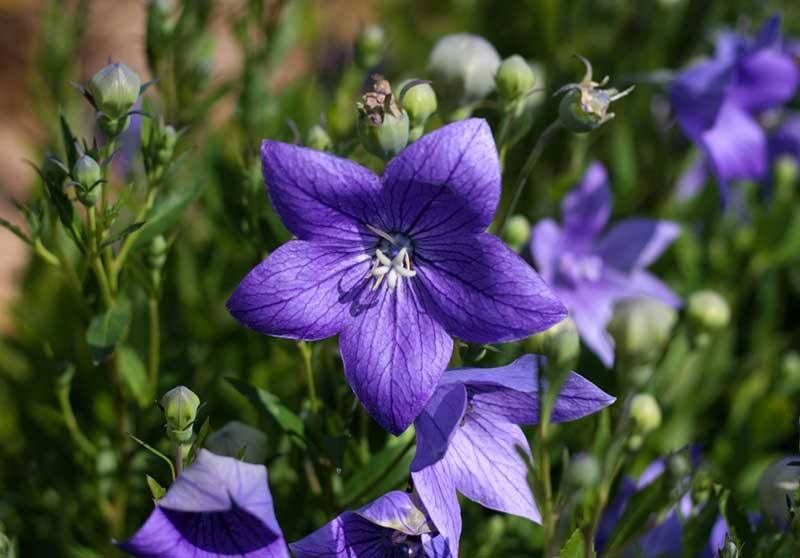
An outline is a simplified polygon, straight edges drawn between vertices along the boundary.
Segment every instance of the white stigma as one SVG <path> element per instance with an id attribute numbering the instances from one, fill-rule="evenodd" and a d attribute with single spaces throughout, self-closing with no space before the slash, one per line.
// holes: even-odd
<path id="1" fill-rule="evenodd" d="M 392 259 L 380 247 L 376 248 L 373 265 L 367 276 L 367 279 L 375 278 L 371 291 L 377 290 L 385 277 L 387 286 L 391 290 L 395 289 L 400 278 L 408 278 L 416 276 L 416 271 L 411 269 L 411 264 L 407 245 L 403 246 Z M 397 247 L 398 241 L 390 235 L 376 228 L 370 226 L 369 228 L 379 236 L 392 245 Z"/>

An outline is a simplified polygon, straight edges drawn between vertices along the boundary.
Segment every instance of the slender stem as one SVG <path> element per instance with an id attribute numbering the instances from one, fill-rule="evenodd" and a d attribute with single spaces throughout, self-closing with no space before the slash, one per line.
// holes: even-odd
<path id="1" fill-rule="evenodd" d="M 311 346 L 304 341 L 298 341 L 297 344 L 303 359 L 311 403 L 312 413 L 317 414 L 319 409 L 319 405 L 317 397 L 311 357 Z"/>
<path id="2" fill-rule="evenodd" d="M 137 230 L 128 235 L 123 241 L 119 252 L 110 265 L 111 271 L 111 275 L 115 277 L 117 283 L 119 274 L 129 253 L 133 246 L 135 241 L 138 236 L 139 230 Z M 155 188 L 151 181 L 148 186 L 148 190 L 146 196 L 145 204 L 136 215 L 134 222 L 141 222 L 145 216 L 153 207 L 155 199 Z"/>
<path id="3" fill-rule="evenodd" d="M 86 437 L 78 424 L 72 408 L 69 396 L 70 388 L 70 384 L 64 384 L 58 387 L 57 393 L 59 402 L 61 409 L 64 422 L 73 440 L 80 449 L 89 456 L 92 457 L 97 454 L 97 450 L 93 443 Z"/>
<path id="4" fill-rule="evenodd" d="M 58 267 L 62 266 L 60 261 L 55 254 L 54 254 L 44 246 L 40 239 L 36 238 L 33 245 L 35 253 L 41 257 L 45 261 L 49 264 Z"/>
<path id="5" fill-rule="evenodd" d="M 158 383 L 160 352 L 160 337 L 159 308 L 159 303 L 157 294 L 153 294 L 148 300 L 149 326 L 149 348 L 148 371 L 148 382 L 151 395 L 154 396 L 158 391 Z"/>
<path id="6" fill-rule="evenodd" d="M 547 374 L 546 366 L 540 358 L 539 363 L 539 392 L 541 400 L 539 421 L 537 430 L 538 438 L 538 467 L 543 497 L 541 508 L 542 524 L 545 531 L 544 548 L 544 558 L 553 558 L 557 556 L 556 535 L 556 529 L 557 519 L 554 513 L 553 493 L 549 449 L 549 428 L 552 411 L 556 401 L 557 393 L 560 389 L 559 382 L 548 382 L 546 378 Z"/>
<path id="7" fill-rule="evenodd" d="M 95 273 L 105 305 L 109 308 L 113 306 L 114 300 L 109 285 L 105 269 L 97 252 L 97 236 L 96 213 L 94 206 L 87 209 L 87 221 L 89 241 L 90 264 Z"/>
<path id="8" fill-rule="evenodd" d="M 182 444 L 176 443 L 175 445 L 176 449 L 175 458 L 175 469 L 176 477 L 182 473 L 183 467 L 183 448 Z"/>
<path id="9" fill-rule="evenodd" d="M 529 177 L 532 171 L 542 154 L 544 147 L 554 134 L 561 126 L 560 121 L 556 120 L 549 125 L 540 136 L 525 162 L 517 180 L 510 203 L 506 207 L 502 215 L 498 221 L 496 230 L 498 235 L 502 233 L 507 220 L 514 210 L 520 198 Z"/>

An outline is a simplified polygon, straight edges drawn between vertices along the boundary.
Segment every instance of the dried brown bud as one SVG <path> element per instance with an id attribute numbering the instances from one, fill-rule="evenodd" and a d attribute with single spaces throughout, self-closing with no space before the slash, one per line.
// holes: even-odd
<path id="1" fill-rule="evenodd" d="M 392 92 L 390 83 L 380 74 L 373 74 L 369 77 L 372 81 L 372 91 L 365 93 L 362 98 L 362 102 L 359 107 L 362 112 L 374 125 L 379 126 L 383 124 L 386 114 L 390 114 L 396 118 L 400 118 L 402 114 Z"/>

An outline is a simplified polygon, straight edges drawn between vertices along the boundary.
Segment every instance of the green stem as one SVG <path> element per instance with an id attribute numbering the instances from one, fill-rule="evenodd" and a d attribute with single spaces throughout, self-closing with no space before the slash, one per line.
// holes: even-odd
<path id="1" fill-rule="evenodd" d="M 90 457 L 94 457 L 97 453 L 97 449 L 81 430 L 78 424 L 72 408 L 69 396 L 70 392 L 70 383 L 64 383 L 57 389 L 57 394 L 62 413 L 63 420 L 73 440 L 76 444 L 84 453 Z"/>
<path id="2" fill-rule="evenodd" d="M 532 171 L 542 154 L 544 147 L 554 134 L 561 126 L 560 121 L 556 120 L 549 125 L 540 136 L 524 164 L 513 191 L 511 201 L 506 207 L 502 215 L 497 223 L 496 232 L 498 235 L 502 234 L 504 228 L 507 220 L 514 210 L 520 198 L 529 177 Z"/>
<path id="3" fill-rule="evenodd" d="M 160 352 L 160 338 L 159 305 L 158 296 L 156 292 L 148 299 L 149 327 L 149 348 L 148 371 L 148 382 L 151 395 L 155 397 L 158 391 L 158 383 Z"/>
<path id="4" fill-rule="evenodd" d="M 176 477 L 182 473 L 183 467 L 183 446 L 177 442 L 175 445 L 176 449 L 175 456 L 175 471 Z"/>
<path id="5" fill-rule="evenodd" d="M 317 414 L 319 409 L 319 405 L 316 392 L 315 382 L 313 374 L 313 369 L 311 359 L 311 346 L 303 340 L 297 342 L 299 350 L 303 359 L 311 403 L 312 413 Z"/>
<path id="6" fill-rule="evenodd" d="M 33 247 L 36 254 L 49 264 L 57 267 L 61 267 L 61 263 L 57 256 L 54 254 L 44 246 L 40 239 L 36 238 L 34 241 Z"/>
<path id="7" fill-rule="evenodd" d="M 110 267 L 110 273 L 114 279 L 115 284 L 118 283 L 119 274 L 130 252 L 141 229 L 140 229 L 128 235 L 123 241 L 118 254 L 111 262 Z M 155 188 L 150 181 L 144 206 L 140 209 L 133 222 L 141 222 L 147 213 L 152 209 L 155 199 Z"/>
<path id="8" fill-rule="evenodd" d="M 98 243 L 97 235 L 96 212 L 94 207 L 87 208 L 87 221 L 89 241 L 89 256 L 91 261 L 90 265 L 95 273 L 101 292 L 104 303 L 110 309 L 114 303 L 114 299 L 112 295 L 105 269 L 102 263 L 100 256 L 97 251 Z"/>

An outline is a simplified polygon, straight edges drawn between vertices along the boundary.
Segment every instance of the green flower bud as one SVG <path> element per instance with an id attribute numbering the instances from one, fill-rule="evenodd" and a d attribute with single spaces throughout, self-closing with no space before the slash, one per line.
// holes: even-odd
<path id="1" fill-rule="evenodd" d="M 531 226 L 529 220 L 523 215 L 516 214 L 511 216 L 507 221 L 502 236 L 506 243 L 515 251 L 519 251 L 527 245 L 531 236 Z"/>
<path id="2" fill-rule="evenodd" d="M 448 113 L 460 107 L 468 107 L 490 94 L 495 89 L 495 78 L 501 59 L 495 48 L 483 38 L 476 35 L 465 33 L 459 33 L 443 37 L 436 44 L 430 54 L 427 67 L 442 108 Z M 465 113 L 461 111 L 458 116 L 463 117 L 469 116 L 470 109 Z"/>
<path id="3" fill-rule="evenodd" d="M 385 47 L 385 32 L 381 26 L 374 24 L 366 27 L 357 38 L 355 44 L 355 54 L 356 62 L 360 67 L 365 69 L 373 67 L 380 63 Z"/>
<path id="4" fill-rule="evenodd" d="M 512 101 L 520 98 L 530 91 L 533 87 L 535 83 L 535 76 L 533 70 L 524 58 L 518 55 L 513 55 L 503 61 L 499 67 L 495 79 L 497 89 L 500 99 L 506 102 Z"/>
<path id="5" fill-rule="evenodd" d="M 631 402 L 630 411 L 630 417 L 634 422 L 637 432 L 643 435 L 647 435 L 660 427 L 662 420 L 662 413 L 659 404 L 652 395 L 645 393 L 634 395 Z"/>
<path id="6" fill-rule="evenodd" d="M 197 412 L 200 405 L 199 397 L 186 387 L 178 386 L 166 393 L 162 398 L 160 403 L 165 416 L 168 435 L 173 442 L 184 444 L 190 442 L 193 435 L 193 425 L 197 417 Z"/>
<path id="7" fill-rule="evenodd" d="M 411 79 L 401 83 L 397 89 L 400 93 L 401 101 L 401 108 L 408 114 L 412 128 L 424 127 L 427 121 L 430 117 L 437 109 L 437 99 L 434 90 L 428 82 L 419 82 L 412 84 Z"/>
<path id="8" fill-rule="evenodd" d="M 598 483 L 600 476 L 600 467 L 596 458 L 589 454 L 578 454 L 570 458 L 569 464 L 566 475 L 566 481 L 576 488 L 590 488 Z"/>
<path id="9" fill-rule="evenodd" d="M 79 184 L 82 189 L 88 190 L 95 186 L 102 177 L 102 172 L 100 166 L 93 158 L 88 155 L 84 154 L 77 160 L 72 169 L 72 179 Z"/>
<path id="10" fill-rule="evenodd" d="M 569 84 L 560 88 L 555 94 L 566 93 L 559 104 L 559 121 L 566 129 L 575 133 L 587 133 L 597 128 L 615 116 L 607 110 L 611 103 L 629 94 L 633 90 L 633 86 L 621 92 L 613 88 L 599 89 L 609 81 L 607 77 L 600 82 L 592 81 L 592 67 L 588 60 L 582 57 L 577 57 L 585 64 L 586 72 L 582 82 Z"/>
<path id="11" fill-rule="evenodd" d="M 328 151 L 332 149 L 333 145 L 330 137 L 325 129 L 320 125 L 314 125 L 308 130 L 305 141 L 305 146 L 321 151 Z"/>
<path id="12" fill-rule="evenodd" d="M 721 558 L 739 558 L 740 554 L 738 549 L 735 543 L 727 533 L 726 536 L 725 541 L 720 553 Z"/>
<path id="13" fill-rule="evenodd" d="M 267 453 L 267 436 L 259 430 L 237 421 L 230 421 L 224 427 L 208 436 L 205 444 L 206 448 L 216 454 L 226 456 L 238 458 L 242 456 L 243 460 L 250 463 L 260 464 L 265 461 Z"/>
<path id="14" fill-rule="evenodd" d="M 126 65 L 119 63 L 110 63 L 94 75 L 89 82 L 88 88 L 94 100 L 97 109 L 107 115 L 110 120 L 118 120 L 124 117 L 136 102 L 139 96 L 141 84 L 139 76 Z"/>
<path id="15" fill-rule="evenodd" d="M 551 363 L 562 367 L 567 366 L 577 358 L 580 350 L 580 341 L 576 326 L 571 318 L 567 318 L 546 330 L 524 340 L 526 350 L 546 356 Z"/>
<path id="16" fill-rule="evenodd" d="M 168 243 L 163 235 L 157 235 L 152 239 L 148 248 L 147 257 L 147 263 L 150 269 L 154 270 L 158 270 L 162 269 L 166 261 L 168 247 Z"/>
<path id="17" fill-rule="evenodd" d="M 686 456 L 681 453 L 675 453 L 668 457 L 666 465 L 667 470 L 674 479 L 682 479 L 691 473 L 691 464 Z"/>
<path id="18" fill-rule="evenodd" d="M 165 149 L 173 150 L 177 142 L 177 133 L 175 129 L 172 125 L 167 125 L 162 128 L 161 146 Z"/>
<path id="19" fill-rule="evenodd" d="M 658 359 L 670 338 L 673 327 L 677 319 L 677 312 L 672 308 L 652 298 L 633 298 L 622 300 L 615 305 L 613 317 L 607 328 L 615 340 L 616 352 L 627 365 L 648 364 Z"/>
<path id="20" fill-rule="evenodd" d="M 793 191 L 793 187 L 797 182 L 800 175 L 800 170 L 797 159 L 789 154 L 778 157 L 774 165 L 774 170 L 775 182 L 779 187 L 783 186 L 788 191 Z"/>
<path id="21" fill-rule="evenodd" d="M 689 296 L 687 304 L 687 313 L 690 320 L 701 330 L 715 330 L 723 328 L 730 322 L 730 309 L 728 304 L 722 296 L 713 290 L 702 290 L 693 293 Z"/>
<path id="22" fill-rule="evenodd" d="M 359 140 L 369 153 L 388 161 L 404 149 L 408 142 L 409 134 L 409 119 L 407 113 L 401 111 L 394 99 L 390 84 L 379 75 L 372 75 L 373 83 L 373 91 L 366 93 L 362 98 L 362 102 L 357 105 L 359 115 L 357 128 Z"/>
<path id="23" fill-rule="evenodd" d="M 760 506 L 764 515 L 771 519 L 774 524 L 781 529 L 785 529 L 789 525 L 790 517 L 790 511 L 787 505 L 787 496 L 790 501 L 794 501 L 795 495 L 800 487 L 800 466 L 791 463 L 800 463 L 800 456 L 787 456 L 768 466 L 760 478 L 758 487 Z"/>

